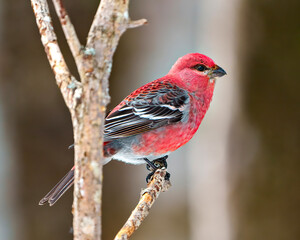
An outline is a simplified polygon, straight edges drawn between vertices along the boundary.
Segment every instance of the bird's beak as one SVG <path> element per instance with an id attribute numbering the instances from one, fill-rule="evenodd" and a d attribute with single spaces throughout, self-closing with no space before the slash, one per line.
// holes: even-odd
<path id="1" fill-rule="evenodd" d="M 211 78 L 221 77 L 227 74 L 224 69 L 217 65 L 215 65 L 215 66 L 211 68 L 210 73 L 208 74 L 210 78 Z"/>

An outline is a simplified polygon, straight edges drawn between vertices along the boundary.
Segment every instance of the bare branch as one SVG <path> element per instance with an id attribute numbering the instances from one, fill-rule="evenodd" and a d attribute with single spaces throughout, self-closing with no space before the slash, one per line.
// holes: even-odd
<path id="1" fill-rule="evenodd" d="M 87 50 L 94 51 L 95 55 L 95 59 L 94 66 L 98 69 L 102 69 L 102 71 L 93 71 L 100 73 L 105 75 L 103 76 L 96 76 L 97 79 L 108 79 L 110 74 L 112 65 L 111 64 L 113 55 L 117 46 L 119 40 L 121 36 L 127 29 L 132 27 L 128 12 L 129 0 L 102 0 L 97 11 L 88 35 L 87 44 Z M 135 27 L 140 26 L 146 23 L 146 20 L 143 20 L 138 22 L 140 23 L 135 25 Z M 103 87 L 105 91 L 108 90 L 106 81 L 103 82 Z"/>
<path id="2" fill-rule="evenodd" d="M 84 73 L 83 64 L 83 57 L 82 50 L 83 46 L 81 45 L 76 33 L 75 29 L 63 4 L 62 0 L 52 0 L 57 14 L 61 24 L 63 30 L 67 41 L 78 68 L 78 72 L 79 72 L 81 78 L 85 77 L 82 74 Z"/>
<path id="3" fill-rule="evenodd" d="M 34 12 L 41 37 L 42 43 L 45 49 L 49 62 L 54 73 L 55 74 L 56 82 L 62 93 L 64 99 L 66 103 L 70 110 L 75 108 L 77 104 L 77 97 L 80 97 L 82 91 L 80 83 L 71 75 L 57 42 L 57 38 L 53 28 L 52 21 L 49 12 L 48 3 L 44 0 L 31 0 L 32 7 Z"/>
<path id="4" fill-rule="evenodd" d="M 145 19 L 141 19 L 139 20 L 129 21 L 127 28 L 134 28 L 142 26 L 146 24 L 147 24 L 147 20 Z"/>
<path id="5" fill-rule="evenodd" d="M 81 78 L 81 82 L 76 81 L 74 77 L 71 76 L 58 45 L 57 40 L 52 24 L 46 0 L 31 0 L 32 5 L 45 49 L 50 63 L 55 75 L 57 83 L 60 88 L 66 103 L 71 112 L 73 125 L 75 148 L 75 174 L 74 189 L 73 218 L 74 240 L 80 240 L 84 239 L 97 240 L 101 239 L 101 213 L 102 191 L 102 151 L 104 118 L 106 110 L 106 106 L 109 101 L 108 88 L 108 79 L 110 75 L 112 64 L 112 58 L 121 35 L 129 28 L 136 27 L 146 23 L 145 19 L 133 22 L 129 19 L 128 10 L 129 0 L 102 0 L 96 14 L 87 39 L 87 46 L 82 49 L 74 28 L 61 1 L 63 0 L 53 0 L 54 5 L 62 26 L 68 43 L 75 60 Z M 147 195 L 151 196 L 149 191 Z"/>
<path id="6" fill-rule="evenodd" d="M 108 86 L 108 79 L 110 75 L 112 64 L 112 58 L 120 38 L 127 28 L 129 19 L 128 14 L 128 0 L 101 0 L 89 33 L 86 46 L 83 51 L 83 59 L 82 66 L 78 69 L 81 71 L 83 90 L 82 108 L 77 109 L 76 115 L 73 119 L 75 146 L 75 169 L 74 196 L 74 218 L 73 222 L 74 234 L 74 239 L 78 240 L 85 239 L 100 239 L 101 233 L 101 214 L 102 180 L 102 148 L 98 147 L 103 145 L 103 134 L 104 118 L 106 110 L 106 106 L 109 101 Z"/>
<path id="7" fill-rule="evenodd" d="M 158 169 L 154 174 L 152 180 L 148 185 L 146 189 L 141 192 L 141 197 L 137 205 L 124 225 L 118 233 L 114 239 L 115 240 L 125 240 L 129 239 L 132 235 L 138 228 L 149 213 L 150 210 L 155 201 L 158 197 L 160 193 L 168 190 L 171 185 L 169 181 L 164 179 L 168 170 L 165 169 Z"/>

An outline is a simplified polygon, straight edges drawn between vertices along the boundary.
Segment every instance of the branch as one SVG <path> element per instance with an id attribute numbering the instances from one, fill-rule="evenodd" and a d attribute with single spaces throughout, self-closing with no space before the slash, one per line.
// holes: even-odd
<path id="1" fill-rule="evenodd" d="M 148 185 L 146 189 L 141 192 L 141 197 L 137 205 L 124 225 L 118 233 L 114 239 L 115 240 L 126 240 L 130 238 L 135 231 L 136 231 L 143 221 L 148 215 L 151 208 L 155 201 L 158 197 L 160 193 L 168 190 L 171 185 L 169 181 L 164 179 L 167 172 L 167 169 L 158 169 L 154 174 L 151 181 Z"/>
<path id="2" fill-rule="evenodd" d="M 82 78 L 83 91 L 82 108 L 77 111 L 73 121 L 75 145 L 75 171 L 74 194 L 74 218 L 73 222 L 74 236 L 75 240 L 88 239 L 100 239 L 101 235 L 101 219 L 102 185 L 102 148 L 98 147 L 103 145 L 103 130 L 106 107 L 109 101 L 108 86 L 108 79 L 110 75 L 112 64 L 112 58 L 120 38 L 127 28 L 129 20 L 128 11 L 129 0 L 102 0 L 100 3 L 92 24 L 88 37 L 86 46 L 83 51 L 82 72 L 80 74 Z"/>
<path id="3" fill-rule="evenodd" d="M 71 75 L 57 42 L 57 38 L 53 28 L 52 21 L 50 17 L 48 5 L 45 0 L 31 0 L 32 8 L 33 8 L 39 30 L 41 36 L 41 40 L 48 58 L 50 64 L 55 76 L 57 84 L 61 91 L 66 104 L 70 110 L 75 108 L 77 104 L 77 98 L 80 97 L 82 90 L 79 82 Z"/>
<path id="4" fill-rule="evenodd" d="M 94 52 L 95 54 L 93 65 L 96 69 L 93 69 L 95 72 L 103 74 L 102 76 L 96 76 L 96 78 L 101 79 L 108 79 L 110 74 L 112 65 L 111 64 L 112 58 L 117 46 L 119 40 L 123 33 L 129 28 L 141 26 L 147 22 L 145 19 L 139 20 L 138 22 L 139 24 L 132 25 L 132 22 L 129 17 L 128 10 L 129 0 L 102 0 L 98 8 L 89 32 L 87 40 L 86 50 L 89 52 Z M 103 84 L 104 92 L 108 90 L 107 86 L 107 82 L 104 81 Z"/>
<path id="5" fill-rule="evenodd" d="M 146 24 L 147 24 L 147 20 L 145 19 L 141 19 L 139 20 L 129 21 L 127 28 L 134 28 L 142 26 Z"/>
<path id="6" fill-rule="evenodd" d="M 87 239 L 92 240 L 99 240 L 101 237 L 101 213 L 102 191 L 102 163 L 103 159 L 102 152 L 104 118 L 106 110 L 106 106 L 109 101 L 108 86 L 108 79 L 110 75 L 112 64 L 112 58 L 120 38 L 123 33 L 129 28 L 140 26 L 146 23 L 146 20 L 131 21 L 128 14 L 128 8 L 129 0 L 102 0 L 99 6 L 90 30 L 88 36 L 86 48 L 82 48 L 79 41 L 74 28 L 64 7 L 61 0 L 53 0 L 56 11 L 59 18 L 68 43 L 76 63 L 81 80 L 80 83 L 71 75 L 58 45 L 57 40 L 52 24 L 46 0 L 31 0 L 37 23 L 48 58 L 56 78 L 57 83 L 60 89 L 71 114 L 73 127 L 75 148 L 75 175 L 74 186 L 73 219 L 74 239 L 77 240 Z"/>
<path id="7" fill-rule="evenodd" d="M 76 33 L 75 29 L 65 8 L 63 4 L 62 0 L 52 0 L 58 17 L 60 21 L 63 30 L 68 44 L 70 48 L 72 54 L 75 60 L 81 79 L 84 78 L 83 73 L 84 73 L 83 62 L 83 57 L 82 50 L 83 46 L 81 45 Z"/>

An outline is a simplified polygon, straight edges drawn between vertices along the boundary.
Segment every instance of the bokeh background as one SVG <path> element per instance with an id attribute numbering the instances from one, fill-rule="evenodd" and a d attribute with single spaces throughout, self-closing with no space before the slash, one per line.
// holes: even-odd
<path id="1" fill-rule="evenodd" d="M 199 130 L 190 143 L 169 157 L 169 169 L 173 186 L 168 192 L 161 195 L 153 207 L 149 216 L 131 239 L 151 239 L 232 240 L 291 240 L 300 239 L 300 178 L 300 150 L 299 68 L 300 58 L 300 0 L 213 0 L 209 1 L 199 0 L 131 0 L 130 13 L 132 19 L 147 18 L 149 22 L 147 26 L 127 31 L 122 38 L 115 54 L 110 84 L 111 104 L 108 109 L 112 108 L 134 89 L 166 74 L 178 57 L 191 52 L 200 52 L 208 55 L 227 71 L 228 75 L 218 80 L 213 102 Z M 29 1 L 17 1 L 1 0 L 0 5 L 0 145 L 0 238 L 8 240 L 72 239 L 72 191 L 68 192 L 54 207 L 38 206 L 38 201 L 73 165 L 73 151 L 67 148 L 73 142 L 70 116 L 57 87 L 43 49 Z M 117 162 L 112 162 L 104 167 L 103 240 L 112 239 L 129 215 L 138 200 L 140 190 L 145 186 L 146 166 L 132 166 Z M 99 1 L 65 0 L 65 4 L 83 44 Z M 54 12 L 52 11 L 59 42 L 71 70 L 76 74 L 75 66 Z"/>

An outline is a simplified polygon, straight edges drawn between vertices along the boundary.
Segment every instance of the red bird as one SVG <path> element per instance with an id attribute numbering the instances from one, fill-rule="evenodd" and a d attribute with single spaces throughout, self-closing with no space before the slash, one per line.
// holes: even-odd
<path id="1" fill-rule="evenodd" d="M 215 64 L 213 60 L 206 56 L 198 53 L 192 53 L 179 58 L 166 76 L 162 77 L 143 86 L 133 92 L 122 101 L 119 105 L 115 107 L 105 119 L 104 134 L 104 143 L 103 152 L 105 159 L 105 164 L 113 159 L 132 164 L 140 164 L 147 163 L 149 168 L 153 171 L 159 167 L 166 166 L 166 159 L 170 153 L 187 143 L 193 136 L 197 130 L 211 102 L 215 85 L 216 78 L 227 74 L 222 68 Z M 74 166 L 69 173 L 38 203 L 42 205 L 48 202 L 51 206 L 72 186 L 74 179 Z"/>

